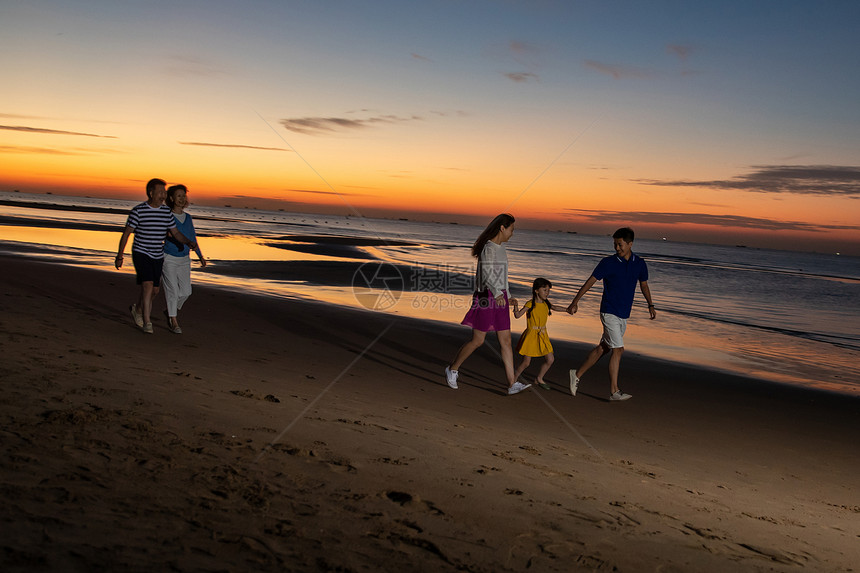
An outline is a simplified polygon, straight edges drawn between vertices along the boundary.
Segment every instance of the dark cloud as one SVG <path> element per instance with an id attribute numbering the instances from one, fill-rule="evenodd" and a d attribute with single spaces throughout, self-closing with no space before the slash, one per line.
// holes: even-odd
<path id="1" fill-rule="evenodd" d="M 652 75 L 644 70 L 617 65 L 604 63 L 593 60 L 585 60 L 584 65 L 589 68 L 604 74 L 609 75 L 616 79 L 626 79 L 630 78 L 637 79 L 646 78 Z"/>
<path id="2" fill-rule="evenodd" d="M 443 111 L 430 111 L 429 113 L 436 116 L 443 117 L 470 117 L 471 115 L 469 112 L 461 110 L 451 112 Z"/>
<path id="3" fill-rule="evenodd" d="M 516 62 L 527 69 L 531 70 L 540 69 L 544 50 L 538 45 L 520 41 L 511 41 L 508 47 L 510 56 Z"/>
<path id="4" fill-rule="evenodd" d="M 537 73 L 542 68 L 541 63 L 544 50 L 540 46 L 526 42 L 514 40 L 509 42 L 505 48 L 499 52 L 500 59 L 507 61 L 511 60 L 516 63 L 516 67 L 526 71 L 510 72 L 503 72 L 504 76 L 513 81 L 519 83 L 523 83 L 531 81 L 538 81 L 539 77 Z"/>
<path id="5" fill-rule="evenodd" d="M 223 144 L 199 142 L 176 142 L 181 145 L 198 146 L 208 147 L 225 148 L 248 149 L 254 150 L 275 151 L 292 151 L 290 150 L 281 148 L 263 147 L 238 144 Z"/>
<path id="6" fill-rule="evenodd" d="M 497 61 L 514 62 L 527 69 L 532 69 L 539 68 L 545 51 L 540 45 L 518 40 L 513 40 L 503 43 L 494 43 L 485 47 L 484 51 L 484 55 L 489 58 Z"/>
<path id="7" fill-rule="evenodd" d="M 342 197 L 353 197 L 357 196 L 368 197 L 373 197 L 378 196 L 374 194 L 350 192 L 348 193 L 341 193 L 336 191 L 326 190 L 289 189 L 288 189 L 284 189 L 280 193 L 291 194 L 318 195 Z M 226 195 L 218 198 L 223 200 L 232 199 L 241 199 L 248 200 L 263 199 L 275 201 L 289 201 L 284 197 L 263 197 L 252 195 L 235 194 L 233 195 Z"/>
<path id="8" fill-rule="evenodd" d="M 544 55 L 544 51 L 542 47 L 528 42 L 521 42 L 518 40 L 514 40 L 508 43 L 506 56 L 513 59 L 518 64 L 528 70 L 535 70 L 540 69 L 542 60 Z"/>
<path id="9" fill-rule="evenodd" d="M 497 71 L 510 80 L 517 83 L 525 83 L 533 81 L 539 81 L 539 75 L 545 55 L 545 49 L 540 45 L 518 40 L 512 40 L 505 43 L 498 43 L 487 46 L 484 51 L 484 55 L 490 59 L 501 63 L 501 68 Z M 513 68 L 519 71 L 501 71 Z"/>
<path id="10" fill-rule="evenodd" d="M 623 224 L 632 223 L 668 225 L 688 224 L 763 230 L 821 232 L 835 230 L 860 230 L 860 226 L 854 225 L 825 225 L 795 221 L 786 221 L 742 216 L 738 215 L 718 215 L 703 213 L 639 212 L 583 210 L 577 209 L 567 209 L 566 212 L 573 218 L 585 218 L 592 222 Z"/>
<path id="11" fill-rule="evenodd" d="M 540 54 L 542 50 L 537 46 L 533 44 L 514 40 L 509 43 L 509 47 L 511 52 L 516 55 L 527 55 Z"/>
<path id="12" fill-rule="evenodd" d="M 686 45 L 673 44 L 667 46 L 667 52 L 671 54 L 675 55 L 682 60 L 686 60 L 693 50 L 692 46 Z"/>
<path id="13" fill-rule="evenodd" d="M 287 191 L 290 193 L 317 194 L 320 195 L 333 195 L 340 196 L 341 194 L 333 191 L 313 190 L 291 189 Z"/>
<path id="14" fill-rule="evenodd" d="M 279 123 L 288 130 L 305 135 L 320 135 L 343 131 L 362 129 L 384 124 L 396 124 L 422 120 L 420 116 L 401 117 L 393 115 L 381 115 L 356 119 L 341 117 L 311 117 L 287 119 L 282 119 Z"/>
<path id="15" fill-rule="evenodd" d="M 67 135 L 91 137 L 116 139 L 116 136 L 109 136 L 85 133 L 58 130 L 42 128 L 38 128 L 25 126 L 12 126 L 0 125 L 0 130 L 17 131 L 31 133 L 59 135 Z"/>
<path id="16" fill-rule="evenodd" d="M 672 180 L 663 181 L 657 180 L 639 180 L 641 184 L 651 185 L 685 187 L 702 187 L 725 190 L 737 190 L 764 193 L 784 193 L 814 195 L 849 196 L 860 196 L 860 167 L 824 165 L 814 165 L 810 166 L 752 166 L 752 172 L 725 180 L 684 181 Z"/>
<path id="17" fill-rule="evenodd" d="M 504 73 L 505 76 L 513 81 L 518 83 L 522 83 L 530 81 L 536 81 L 540 78 L 536 74 L 529 72 L 510 72 L 508 73 Z"/>
<path id="18" fill-rule="evenodd" d="M 281 192 L 288 193 L 313 194 L 316 195 L 329 195 L 340 196 L 341 194 L 334 191 L 316 190 L 294 189 L 286 189 Z M 251 195 L 234 194 L 236 195 L 223 196 L 222 199 L 232 199 L 230 198 L 248 199 L 261 198 L 257 196 Z"/>

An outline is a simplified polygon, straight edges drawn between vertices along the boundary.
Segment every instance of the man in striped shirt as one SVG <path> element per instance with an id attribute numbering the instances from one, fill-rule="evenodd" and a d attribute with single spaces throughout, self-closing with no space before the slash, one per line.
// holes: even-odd
<path id="1" fill-rule="evenodd" d="M 136 325 L 146 333 L 153 333 L 151 318 L 152 303 L 159 291 L 164 257 L 164 242 L 168 232 L 179 242 L 190 246 L 194 250 L 198 249 L 196 244 L 184 236 L 176 227 L 175 220 L 170 210 L 164 203 L 166 196 L 166 182 L 160 179 L 152 179 L 147 183 L 146 190 L 148 200 L 135 206 L 130 213 L 120 242 L 115 262 L 116 269 L 122 268 L 124 252 L 129 236 L 133 233 L 132 257 L 136 273 L 137 284 L 141 286 L 138 304 L 132 304 L 130 310 Z"/>

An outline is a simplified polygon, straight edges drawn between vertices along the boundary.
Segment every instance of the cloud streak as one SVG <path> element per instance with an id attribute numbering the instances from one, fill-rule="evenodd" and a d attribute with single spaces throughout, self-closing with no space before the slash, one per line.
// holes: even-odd
<path id="1" fill-rule="evenodd" d="M 86 133 L 66 131 L 50 129 L 25 126 L 16 126 L 0 125 L 0 130 L 15 131 L 30 133 L 58 135 L 66 135 L 90 137 L 116 139 L 116 136 L 110 136 Z"/>
<path id="2" fill-rule="evenodd" d="M 294 189 L 283 189 L 281 193 L 292 194 L 317 195 L 343 197 L 344 193 L 334 191 L 320 190 Z M 233 195 L 227 195 L 219 197 L 219 199 L 236 199 L 276 201 L 290 201 L 287 197 L 282 196 L 278 197 L 263 197 L 252 195 L 237 194 Z M 348 196 L 357 196 L 374 197 L 378 195 L 363 193 L 356 193 L 350 192 Z"/>
<path id="3" fill-rule="evenodd" d="M 292 193 L 309 194 L 320 195 L 324 195 L 341 196 L 342 194 L 334 191 L 316 190 L 292 189 L 287 190 L 287 192 Z"/>
<path id="4" fill-rule="evenodd" d="M 692 46 L 686 45 L 676 44 L 672 44 L 667 46 L 667 53 L 677 56 L 681 61 L 686 61 L 687 59 L 693 51 Z"/>
<path id="5" fill-rule="evenodd" d="M 165 67 L 165 72 L 169 75 L 182 78 L 189 76 L 208 77 L 227 75 L 225 70 L 210 62 L 202 58 L 180 55 L 172 55 L 167 58 L 167 63 Z"/>
<path id="6" fill-rule="evenodd" d="M 618 80 L 623 79 L 642 79 L 650 77 L 652 74 L 640 69 L 618 65 L 605 63 L 593 60 L 586 60 L 582 63 L 588 68 L 603 74 L 609 75 Z"/>
<path id="7" fill-rule="evenodd" d="M 641 212 L 568 209 L 566 211 L 570 218 L 590 220 L 590 222 L 624 224 L 634 221 L 642 224 L 677 225 L 683 224 L 712 226 L 724 228 L 728 227 L 759 230 L 821 232 L 836 230 L 860 230 L 860 225 L 839 225 L 819 224 L 795 221 L 785 221 L 736 215 L 718 215 L 703 213 Z"/>
<path id="8" fill-rule="evenodd" d="M 517 83 L 525 83 L 531 81 L 536 81 L 540 78 L 536 74 L 529 72 L 509 72 L 504 74 L 507 78 Z"/>
<path id="9" fill-rule="evenodd" d="M 784 193 L 808 195 L 841 196 L 860 196 L 860 167 L 850 166 L 820 165 L 799 166 L 783 165 L 773 166 L 752 166 L 752 172 L 724 180 L 701 180 L 697 181 L 677 180 L 638 180 L 640 184 L 676 187 L 702 187 L 721 190 L 736 190 L 763 193 Z"/>
<path id="10" fill-rule="evenodd" d="M 514 40 L 502 47 L 497 48 L 492 51 L 493 56 L 505 61 L 513 60 L 521 71 L 501 72 L 505 77 L 516 83 L 525 83 L 533 81 L 539 81 L 539 77 L 537 73 L 541 68 L 541 61 L 543 57 L 544 49 L 536 44 Z"/>
<path id="11" fill-rule="evenodd" d="M 20 120 L 24 119 L 25 120 L 38 120 L 55 119 L 42 116 L 24 115 L 18 114 L 0 113 L 0 118 L 13 119 Z"/>
<path id="12" fill-rule="evenodd" d="M 87 156 L 111 154 L 119 154 L 124 152 L 114 149 L 98 149 L 76 148 L 53 148 L 47 147 L 25 146 L 4 145 L 0 147 L 0 153 L 31 154 L 56 155 L 59 156 Z"/>
<path id="13" fill-rule="evenodd" d="M 288 149 L 280 148 L 254 146 L 239 144 L 224 144 L 200 142 L 180 142 L 176 142 L 181 145 L 196 146 L 221 148 L 238 149 L 263 150 L 264 151 L 293 151 Z"/>
<path id="14" fill-rule="evenodd" d="M 38 154 L 59 155 L 69 156 L 84 155 L 84 153 L 73 151 L 64 150 L 52 148 L 46 148 L 26 146 L 0 146 L 0 153 Z"/>
<path id="15" fill-rule="evenodd" d="M 392 125 L 423 120 L 420 116 L 401 117 L 394 115 L 380 115 L 357 119 L 342 117 L 311 117 L 283 119 L 279 123 L 287 130 L 306 135 L 325 135 L 340 132 L 365 129 L 381 125 Z"/>

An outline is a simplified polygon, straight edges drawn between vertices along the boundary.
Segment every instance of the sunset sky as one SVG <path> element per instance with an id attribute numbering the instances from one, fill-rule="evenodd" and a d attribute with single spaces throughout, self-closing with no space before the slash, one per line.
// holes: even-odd
<path id="1" fill-rule="evenodd" d="M 144 182 L 153 176 L 187 184 L 194 203 L 483 223 L 501 210 L 513 212 L 523 226 L 604 234 L 628 223 L 645 237 L 860 253 L 860 1 L 842 1 L 490 1 L 180 1 L 165 2 L 4 0 L 0 5 L 0 190 L 130 198 L 143 197 Z"/>

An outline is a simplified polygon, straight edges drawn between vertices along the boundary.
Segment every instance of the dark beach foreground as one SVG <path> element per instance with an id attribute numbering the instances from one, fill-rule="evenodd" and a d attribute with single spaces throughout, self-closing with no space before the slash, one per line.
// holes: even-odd
<path id="1" fill-rule="evenodd" d="M 766 383 L 627 355 L 622 366 L 622 388 L 635 396 L 625 403 L 609 403 L 605 363 L 589 373 L 575 399 L 566 391 L 567 370 L 581 360 L 588 346 L 557 344 L 551 391 L 532 389 L 513 397 L 504 396 L 500 363 L 488 345 L 466 362 L 457 392 L 446 387 L 441 369 L 469 333 L 466 328 L 337 307 L 198 287 L 181 314 L 184 335 L 173 335 L 158 320 L 154 336 L 140 333 L 126 314 L 136 289 L 131 276 L 0 255 L 1 440 L 2 571 L 506 571 L 850 571 L 860 563 L 860 457 L 855 443 L 860 425 L 859 398 Z"/>

